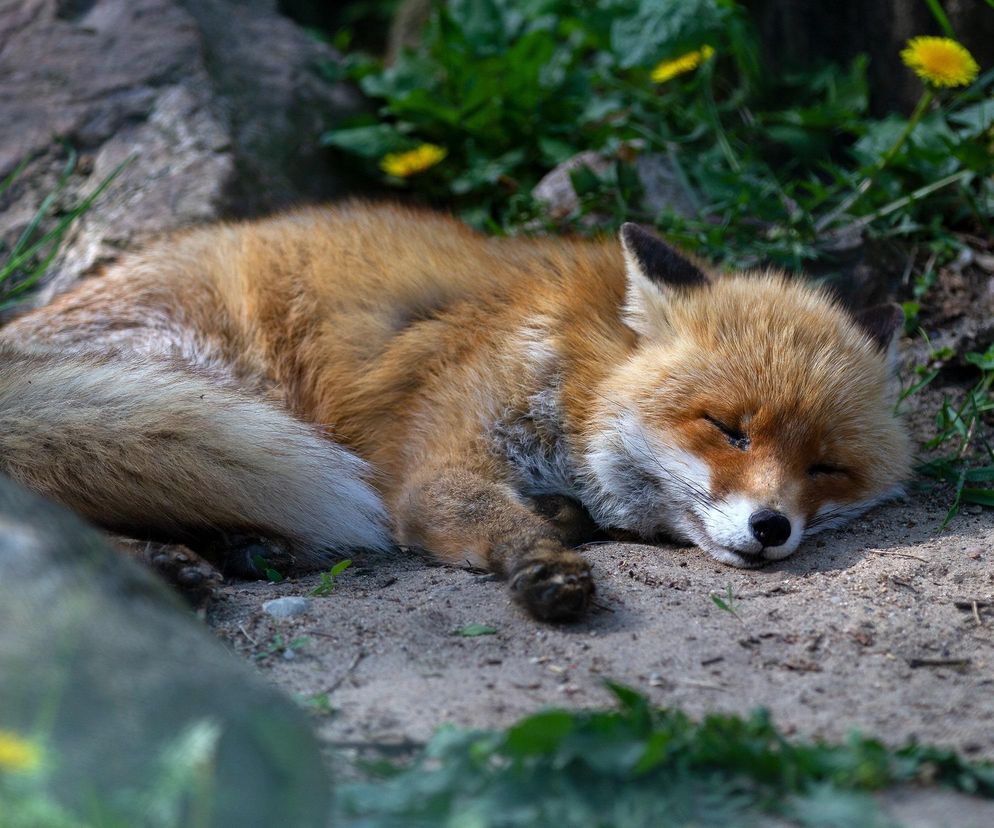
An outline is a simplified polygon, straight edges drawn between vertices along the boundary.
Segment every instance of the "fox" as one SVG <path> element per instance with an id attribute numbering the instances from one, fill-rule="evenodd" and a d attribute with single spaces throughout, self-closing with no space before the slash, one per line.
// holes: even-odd
<path id="1" fill-rule="evenodd" d="M 788 557 L 816 532 L 841 525 L 900 492 L 910 466 L 909 436 L 898 415 L 895 341 L 904 317 L 896 304 L 851 313 L 821 286 L 774 271 L 720 273 L 631 222 L 613 238 L 489 238 L 443 214 L 406 206 L 352 202 L 178 232 L 126 258 L 0 330 L 0 472 L 112 531 L 191 542 L 209 537 L 213 556 L 236 560 L 248 550 L 284 551 L 303 567 L 321 565 L 332 553 L 359 548 L 420 550 L 443 562 L 486 569 L 507 582 L 512 598 L 537 620 L 568 621 L 584 615 L 596 596 L 591 565 L 575 547 L 591 528 L 653 544 L 663 537 L 695 546 L 722 564 L 750 568 Z"/>

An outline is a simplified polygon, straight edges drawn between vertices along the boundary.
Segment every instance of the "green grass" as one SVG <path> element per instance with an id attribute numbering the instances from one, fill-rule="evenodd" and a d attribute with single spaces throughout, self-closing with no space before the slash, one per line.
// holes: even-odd
<path id="1" fill-rule="evenodd" d="M 0 312 L 14 308 L 40 282 L 57 254 L 66 235 L 75 222 L 88 211 L 128 163 L 130 159 L 118 166 L 88 194 L 57 216 L 52 214 L 76 168 L 77 154 L 71 147 L 66 147 L 67 158 L 55 185 L 38 206 L 29 222 L 13 244 L 6 248 L 0 244 Z M 26 157 L 0 184 L 0 198 L 14 185 L 31 160 Z"/>
<path id="2" fill-rule="evenodd" d="M 309 592 L 309 596 L 316 597 L 328 596 L 333 592 L 338 582 L 337 577 L 352 565 L 352 559 L 345 559 L 335 564 L 330 570 L 320 573 L 320 584 Z"/>
<path id="3" fill-rule="evenodd" d="M 802 825 L 859 828 L 887 825 L 870 794 L 898 784 L 940 785 L 972 794 L 994 797 L 994 767 L 966 762 L 950 752 L 912 744 L 893 751 L 875 740 L 854 736 L 841 745 L 787 740 L 761 711 L 748 718 L 713 714 L 696 723 L 679 711 L 652 708 L 643 697 L 626 688 L 610 684 L 620 706 L 610 711 L 546 711 L 526 718 L 505 731 L 441 730 L 418 757 L 405 766 L 376 765 L 382 779 L 340 787 L 337 807 L 340 824 L 364 828 L 433 826 L 488 828 L 560 825 L 578 828 L 665 828 L 669 826 L 747 826 L 763 815 L 778 815 Z"/>
<path id="4" fill-rule="evenodd" d="M 951 502 L 942 526 L 946 526 L 958 513 L 963 504 L 969 504 L 994 508 L 994 450 L 990 430 L 991 415 L 994 410 L 994 397 L 991 390 L 994 383 L 994 343 L 984 353 L 970 352 L 963 356 L 964 361 L 975 368 L 979 375 L 964 393 L 953 397 L 946 393 L 935 415 L 935 435 L 923 446 L 930 456 L 917 467 L 922 475 L 947 485 L 951 492 Z M 942 365 L 956 355 L 948 350 L 934 352 L 930 363 L 917 369 L 919 380 L 904 393 L 906 397 L 933 382 L 940 374 Z"/>

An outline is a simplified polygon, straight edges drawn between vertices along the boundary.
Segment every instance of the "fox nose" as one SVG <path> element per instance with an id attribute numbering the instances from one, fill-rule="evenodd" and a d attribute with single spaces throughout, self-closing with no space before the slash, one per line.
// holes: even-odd
<path id="1" fill-rule="evenodd" d="M 750 530 L 755 538 L 765 547 L 778 547 L 787 541 L 791 533 L 791 525 L 789 519 L 781 513 L 768 509 L 762 509 L 753 513 L 749 519 Z"/>

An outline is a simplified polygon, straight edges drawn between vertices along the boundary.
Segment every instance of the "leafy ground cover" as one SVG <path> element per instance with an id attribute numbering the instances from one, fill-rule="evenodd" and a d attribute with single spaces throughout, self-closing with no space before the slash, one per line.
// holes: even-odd
<path id="1" fill-rule="evenodd" d="M 580 828 L 634 828 L 642 826 L 741 826 L 753 824 L 760 815 L 775 815 L 799 825 L 850 828 L 888 825 L 869 793 L 899 783 L 946 785 L 965 792 L 994 796 L 994 767 L 964 762 L 953 753 L 914 745 L 891 751 L 877 741 L 855 736 L 842 745 L 787 740 L 761 711 L 748 718 L 713 714 L 696 723 L 678 711 L 653 709 L 644 697 L 620 685 L 610 686 L 620 706 L 614 711 L 584 712 L 552 710 L 532 715 L 503 732 L 442 729 L 412 765 L 402 768 L 381 764 L 372 769 L 384 776 L 379 781 L 348 785 L 338 796 L 339 818 L 354 826 L 441 826 L 487 828 L 560 824 Z"/>

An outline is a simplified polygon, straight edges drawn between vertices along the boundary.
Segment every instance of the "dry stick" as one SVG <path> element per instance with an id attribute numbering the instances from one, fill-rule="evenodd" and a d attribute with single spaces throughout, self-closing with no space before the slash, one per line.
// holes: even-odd
<path id="1" fill-rule="evenodd" d="M 953 602 L 957 609 L 968 610 L 974 607 L 986 607 L 994 605 L 994 602 L 985 599 L 973 598 L 955 599 Z"/>
<path id="2" fill-rule="evenodd" d="M 249 642 L 254 646 L 258 646 L 258 641 L 250 635 L 246 629 L 245 630 L 244 624 L 239 624 L 238 629 Z"/>
<path id="3" fill-rule="evenodd" d="M 359 663 L 367 654 L 364 649 L 359 649 L 354 657 L 343 673 L 331 684 L 326 688 L 325 693 L 330 697 L 342 684 L 350 675 Z"/>
<path id="4" fill-rule="evenodd" d="M 727 691 L 726 687 L 722 685 L 710 682 L 687 679 L 678 679 L 677 682 L 683 685 L 705 689 L 709 689 L 723 691 Z"/>
<path id="5" fill-rule="evenodd" d="M 971 659 L 967 658 L 950 659 L 916 658 L 912 658 L 907 660 L 910 668 L 926 667 L 968 667 L 971 663 Z"/>
<path id="6" fill-rule="evenodd" d="M 974 618 L 979 626 L 983 624 L 978 609 L 978 603 L 975 601 L 971 602 L 972 610 Z"/>
<path id="7" fill-rule="evenodd" d="M 868 549 L 867 551 L 874 554 L 885 556 L 902 557 L 917 560 L 923 562 L 929 562 L 928 559 L 913 554 L 880 550 L 872 549 Z"/>

